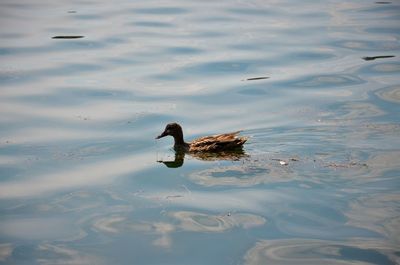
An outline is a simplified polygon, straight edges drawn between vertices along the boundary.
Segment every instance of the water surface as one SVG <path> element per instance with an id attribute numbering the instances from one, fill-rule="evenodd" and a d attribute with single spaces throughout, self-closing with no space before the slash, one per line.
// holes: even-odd
<path id="1" fill-rule="evenodd" d="M 336 1 L 180 1 L 29 1 L 20 0 L 0 2 L 0 264 L 400 264 L 400 180 L 400 78 L 400 2 Z M 168 122 L 181 122 L 188 140 L 204 135 L 239 130 L 250 138 L 244 149 L 246 154 L 238 159 L 205 159 L 187 155 L 180 164 L 170 167 L 156 161 L 175 161 L 171 139 L 154 140 Z"/>

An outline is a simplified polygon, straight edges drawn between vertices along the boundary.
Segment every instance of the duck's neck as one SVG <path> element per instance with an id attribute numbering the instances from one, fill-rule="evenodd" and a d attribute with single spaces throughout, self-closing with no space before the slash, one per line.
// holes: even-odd
<path id="1" fill-rule="evenodd" d="M 184 141 L 183 135 L 183 132 L 181 131 L 177 133 L 173 136 L 174 138 L 174 148 L 177 149 L 185 149 L 190 145 L 188 144 Z"/>

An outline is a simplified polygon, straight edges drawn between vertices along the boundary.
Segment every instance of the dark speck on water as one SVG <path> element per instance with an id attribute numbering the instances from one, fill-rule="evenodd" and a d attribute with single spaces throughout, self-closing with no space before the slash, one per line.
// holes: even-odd
<path id="1" fill-rule="evenodd" d="M 84 36 L 78 35 L 59 35 L 57 36 L 53 36 L 52 39 L 75 39 L 84 38 Z"/>
<path id="2" fill-rule="evenodd" d="M 366 60 L 364 61 L 369 61 L 378 59 L 391 58 L 396 57 L 393 55 L 386 55 L 382 56 L 376 56 L 366 57 L 362 57 L 362 59 Z"/>
<path id="3" fill-rule="evenodd" d="M 269 77 L 264 76 L 262 77 L 256 77 L 244 79 L 247 81 L 261 80 L 265 79 L 269 79 Z"/>

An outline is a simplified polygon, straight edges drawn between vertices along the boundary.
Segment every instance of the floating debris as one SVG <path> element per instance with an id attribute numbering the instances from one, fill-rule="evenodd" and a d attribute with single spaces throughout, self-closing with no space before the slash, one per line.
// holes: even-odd
<path id="1" fill-rule="evenodd" d="M 339 169 L 340 168 L 345 168 L 362 167 L 368 167 L 368 164 L 364 163 L 354 162 L 350 162 L 348 163 L 330 163 L 324 166 L 324 167 L 329 168 Z"/>
<path id="2" fill-rule="evenodd" d="M 393 2 L 385 1 L 377 1 L 374 3 L 379 4 L 390 4 Z"/>
<path id="3" fill-rule="evenodd" d="M 52 39 L 75 39 L 84 38 L 84 36 L 78 35 L 59 35 L 57 36 L 53 36 Z"/>
<path id="4" fill-rule="evenodd" d="M 279 165 L 286 166 L 288 165 L 288 162 L 282 160 L 278 162 L 281 164 Z"/>
<path id="5" fill-rule="evenodd" d="M 82 120 L 86 121 L 91 119 L 88 117 L 83 116 L 79 115 L 76 115 L 76 119 L 77 118 L 81 120 Z"/>
<path id="6" fill-rule="evenodd" d="M 167 197 L 166 195 L 166 199 L 172 199 L 185 197 L 182 195 L 168 195 Z"/>
<path id="7" fill-rule="evenodd" d="M 269 79 L 269 77 L 265 76 L 261 77 L 258 77 L 248 78 L 244 80 L 241 81 L 251 81 L 258 80 Z"/>
<path id="8" fill-rule="evenodd" d="M 286 165 L 284 166 L 288 165 L 288 162 L 285 161 L 281 159 L 277 158 L 272 158 L 271 160 L 275 161 L 279 161 L 280 165 L 283 165 L 281 166 Z"/>
<path id="9" fill-rule="evenodd" d="M 367 57 L 369 56 L 365 57 L 362 57 L 362 59 L 366 60 L 364 61 L 369 61 L 377 59 L 392 58 L 396 56 L 393 55 L 387 55 L 383 56 L 375 56 Z"/>
<path id="10" fill-rule="evenodd" d="M 69 10 L 68 13 L 77 13 L 77 11 L 73 10 Z"/>

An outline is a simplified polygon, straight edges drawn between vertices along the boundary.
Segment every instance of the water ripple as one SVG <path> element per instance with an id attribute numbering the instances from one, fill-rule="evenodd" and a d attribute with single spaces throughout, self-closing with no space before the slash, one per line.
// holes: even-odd
<path id="1" fill-rule="evenodd" d="M 0 1 L 0 154 L 0 220 L 0 263 L 77 264 L 239 264 L 399 264 L 399 159 L 400 155 L 399 94 L 399 4 L 395 1 L 385 4 L 369 1 L 196 1 L 95 1 L 91 0 L 57 1 L 8 1 Z M 184 166 L 172 169 L 156 162 L 160 156 L 174 156 L 172 138 L 155 142 L 154 137 L 172 120 L 182 123 L 187 141 L 200 136 L 243 129 L 243 134 L 250 137 L 244 148 L 246 154 L 237 161 L 199 160 L 187 155 Z M 80 39 L 51 39 L 55 36 L 84 36 Z"/>
<path id="2" fill-rule="evenodd" d="M 230 8 L 226 9 L 227 12 L 239 15 L 248 15 L 252 17 L 256 16 L 260 16 L 264 17 L 271 14 L 272 13 L 276 14 L 276 10 L 272 10 L 265 8 L 255 8 L 247 7 L 241 6 L 243 7 L 234 8 Z"/>
<path id="3" fill-rule="evenodd" d="M 375 51 L 373 52 L 380 51 L 396 51 L 400 50 L 400 44 L 396 41 L 387 40 L 383 41 L 367 40 L 343 40 L 341 41 L 333 42 L 332 45 L 357 51 Z"/>
<path id="4" fill-rule="evenodd" d="M 400 86 L 398 85 L 396 86 L 392 86 L 377 90 L 375 93 L 378 97 L 386 101 L 397 103 L 400 103 Z"/>
<path id="5" fill-rule="evenodd" d="M 171 47 L 166 49 L 166 52 L 173 54 L 180 55 L 190 55 L 199 54 L 205 52 L 204 49 L 199 48 L 195 47 L 185 46 L 174 46 L 176 47 Z"/>
<path id="6" fill-rule="evenodd" d="M 85 63 L 65 63 L 57 66 L 39 69 L 31 70 L 22 70 L 13 72 L 7 71 L 0 71 L 0 80 L 4 83 L 10 84 L 30 82 L 39 80 L 45 78 L 54 77 L 58 77 L 72 75 L 81 74 L 87 72 L 95 72 L 105 68 L 97 64 Z"/>
<path id="7" fill-rule="evenodd" d="M 359 69 L 359 72 L 365 74 L 375 74 L 373 75 L 380 74 L 380 75 L 391 74 L 400 73 L 400 63 L 396 62 L 392 63 L 380 62 L 382 63 L 378 63 L 371 65 L 369 65 Z"/>
<path id="8" fill-rule="evenodd" d="M 268 263 L 275 264 L 351 264 L 397 264 L 399 260 L 396 247 L 378 239 L 360 239 L 356 238 L 346 241 L 334 241 L 324 240 L 300 239 L 266 240 L 260 241 L 246 253 L 245 259 L 245 264 L 264 264 Z"/>
<path id="9" fill-rule="evenodd" d="M 175 26 L 172 23 L 156 21 L 138 21 L 131 24 L 139 27 L 162 28 L 171 28 Z"/>
<path id="10" fill-rule="evenodd" d="M 177 7 L 163 6 L 165 7 L 161 7 L 141 8 L 136 8 L 132 10 L 135 13 L 141 14 L 158 15 L 178 15 L 188 13 L 189 11 L 188 9 Z"/>
<path id="11" fill-rule="evenodd" d="M 120 44 L 125 42 L 123 39 L 116 36 L 112 37 L 106 38 L 95 41 L 93 40 L 53 40 L 56 42 L 50 43 L 50 42 L 40 46 L 24 46 L 16 47 L 6 46 L 0 47 L 0 56 L 11 56 L 22 55 L 43 54 L 54 53 L 78 50 L 90 50 L 103 49 L 113 44 Z M 58 31 L 60 30 L 51 29 L 51 31 Z"/>
<path id="12" fill-rule="evenodd" d="M 360 84 L 365 83 L 365 81 L 358 77 L 353 75 L 345 74 L 334 74 L 330 75 L 326 75 L 310 76 L 299 80 L 295 82 L 294 81 L 294 86 L 301 87 L 311 88 L 314 87 L 332 87 L 351 86 Z"/>
<path id="13" fill-rule="evenodd" d="M 263 225 L 266 223 L 266 220 L 262 217 L 253 214 L 235 213 L 232 214 L 230 213 L 223 215 L 211 215 L 195 212 L 182 211 L 178 212 L 173 212 L 168 215 L 182 222 L 179 224 L 180 228 L 186 231 L 205 232 L 222 232 L 226 230 L 234 228 L 236 226 L 240 226 L 246 229 Z"/>

